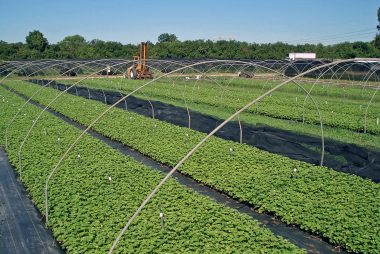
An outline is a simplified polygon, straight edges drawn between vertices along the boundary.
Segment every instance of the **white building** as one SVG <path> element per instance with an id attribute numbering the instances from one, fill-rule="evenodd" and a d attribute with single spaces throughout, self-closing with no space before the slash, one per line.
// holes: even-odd
<path id="1" fill-rule="evenodd" d="M 288 59 L 292 60 L 309 59 L 316 59 L 316 53 L 289 53 L 289 55 Z"/>

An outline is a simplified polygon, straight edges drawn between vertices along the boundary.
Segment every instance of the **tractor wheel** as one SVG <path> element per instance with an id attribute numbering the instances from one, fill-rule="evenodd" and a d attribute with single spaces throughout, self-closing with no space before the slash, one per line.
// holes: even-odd
<path id="1" fill-rule="evenodd" d="M 130 74 L 129 78 L 132 79 L 137 79 L 137 75 L 136 70 L 133 66 L 130 70 Z"/>

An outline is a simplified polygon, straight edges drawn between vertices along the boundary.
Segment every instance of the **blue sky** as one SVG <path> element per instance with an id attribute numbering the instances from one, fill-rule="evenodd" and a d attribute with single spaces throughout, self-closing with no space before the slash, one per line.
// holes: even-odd
<path id="1" fill-rule="evenodd" d="M 281 41 L 292 43 L 317 43 L 332 44 L 344 41 L 371 41 L 375 35 L 377 22 L 377 10 L 380 5 L 380 0 L 227 0 L 142 0 L 138 1 L 122 0 L 0 0 L 0 39 L 9 42 L 24 41 L 28 32 L 34 30 L 40 30 L 51 43 L 56 43 L 68 35 L 81 34 L 88 40 L 95 39 L 118 41 L 125 43 L 137 43 L 141 41 L 148 41 L 156 42 L 158 35 L 165 32 L 176 34 L 180 40 L 207 39 L 233 39 L 243 41 L 263 43 Z"/>

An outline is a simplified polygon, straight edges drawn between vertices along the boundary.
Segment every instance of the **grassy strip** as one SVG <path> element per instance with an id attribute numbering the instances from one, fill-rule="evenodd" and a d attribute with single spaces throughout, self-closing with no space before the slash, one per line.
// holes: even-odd
<path id="1" fill-rule="evenodd" d="M 259 210 L 274 213 L 290 224 L 296 224 L 305 230 L 309 230 L 330 239 L 332 243 L 343 246 L 351 251 L 367 253 L 377 253 L 380 249 L 380 227 L 379 223 L 380 209 L 380 185 L 356 176 L 334 171 L 324 167 L 315 166 L 263 151 L 250 146 L 229 141 L 214 137 L 195 154 L 180 170 L 185 173 L 206 184 L 256 206 Z M 176 164 L 205 134 L 152 119 L 118 109 L 113 109 L 93 128 L 108 137 L 118 140 L 151 157 L 158 161 L 172 166 Z M 82 124 L 87 125 L 108 107 L 102 103 L 66 94 L 53 104 L 52 108 Z M 58 93 L 56 89 L 45 88 L 34 98 L 42 104 L 49 102 Z M 20 92 L 30 96 L 39 86 L 25 83 L 13 85 Z M 292 177 L 293 168 L 297 168 L 297 177 Z"/>
<path id="2" fill-rule="evenodd" d="M 49 221 L 55 237 L 69 253 L 105 253 L 127 220 L 150 190 L 154 187 L 163 176 L 159 173 L 123 155 L 90 136 L 85 136 L 60 167 L 50 184 L 49 204 L 50 208 Z M 261 228 L 257 222 L 231 209 L 216 204 L 211 200 L 181 186 L 171 179 L 150 203 L 133 224 L 118 246 L 117 253 L 182 253 L 186 252 L 217 253 L 247 252 L 254 253 L 303 253 L 305 252 L 284 240 L 273 235 L 269 230 Z M 22 151 L 23 165 L 23 181 L 37 207 L 44 213 L 44 185 L 47 176 L 60 157 L 74 139 L 79 135 L 80 131 L 50 114 L 44 114 L 36 126 Z M 28 104 L 20 113 L 9 132 L 9 146 L 7 151 L 12 165 L 18 165 L 17 151 L 20 143 L 40 109 Z M 0 87 L 0 94 L 5 97 L 4 102 L 0 100 L 1 130 L 25 101 Z M 159 206 L 164 211 L 166 219 L 164 230 L 160 227 Z M 107 179 L 112 176 L 112 183 Z"/>

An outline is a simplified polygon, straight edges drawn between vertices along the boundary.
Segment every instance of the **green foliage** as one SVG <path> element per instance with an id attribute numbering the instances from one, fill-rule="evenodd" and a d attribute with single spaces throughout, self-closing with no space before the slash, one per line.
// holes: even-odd
<path id="1" fill-rule="evenodd" d="M 100 141 L 86 135 L 63 162 L 49 184 L 49 224 L 55 237 L 69 253 L 106 253 L 123 226 L 144 198 L 161 179 L 163 175 L 121 154 Z M 210 253 L 303 253 L 305 252 L 281 238 L 277 237 L 246 215 L 216 204 L 212 200 L 179 185 L 175 180 L 171 179 L 150 202 L 123 237 L 117 248 L 115 253 L 185 253 L 189 252 Z M 50 114 L 44 114 L 38 122 L 22 151 L 23 173 L 23 182 L 37 207 L 44 215 L 44 190 L 46 178 L 64 152 L 80 133 L 81 131 Z M 18 165 L 17 149 L 40 109 L 29 104 L 20 113 L 9 132 L 9 146 L 7 152 L 11 162 L 14 166 Z M 6 100 L 0 100 L 0 130 L 4 131 L 4 127 L 25 101 L 1 87 L 0 93 Z M 160 225 L 158 206 L 162 207 L 166 220 L 164 230 Z M 112 183 L 107 179 L 112 175 Z"/>
<path id="2" fill-rule="evenodd" d="M 156 44 L 150 43 L 150 56 L 153 58 L 191 58 L 256 59 L 283 59 L 287 57 L 289 52 L 315 52 L 318 58 L 326 58 L 330 59 L 360 57 L 380 57 L 380 51 L 377 40 L 373 42 L 346 42 L 333 45 L 312 44 L 292 45 L 281 42 L 263 44 L 222 40 L 218 41 L 204 40 L 193 40 L 179 41 L 177 37 L 173 34 L 164 33 L 160 35 Z M 56 44 L 48 45 L 47 41 L 39 31 L 30 32 L 33 36 L 27 36 L 29 43 L 25 44 L 19 43 L 7 43 L 0 40 L 0 59 L 4 60 L 49 58 L 70 59 L 118 58 L 130 58 L 138 52 L 139 45 L 126 44 L 124 45 L 118 42 L 105 42 L 97 39 L 89 41 L 79 35 L 68 36 Z"/>
<path id="3" fill-rule="evenodd" d="M 315 166 L 266 152 L 250 146 L 220 139 L 213 137 L 192 156 L 179 170 L 190 175 L 197 180 L 243 201 L 249 202 L 260 210 L 273 213 L 281 218 L 285 222 L 298 225 L 303 229 L 311 231 L 327 238 L 334 244 L 338 246 L 343 246 L 350 251 L 366 253 L 379 253 L 380 247 L 380 229 L 379 225 L 380 207 L 380 185 L 356 176 L 334 171 L 324 167 Z M 118 109 L 113 109 L 93 127 L 97 131 L 113 139 L 121 142 L 162 163 L 173 166 L 196 144 L 203 138 L 205 134 L 152 119 Z M 108 107 L 99 102 L 88 100 L 71 95 L 65 95 L 50 106 L 54 109 L 84 125 L 88 125 L 102 112 Z M 56 91 L 46 87 L 36 95 L 35 99 L 45 105 L 55 97 Z M 30 96 L 39 86 L 31 84 L 18 82 L 11 86 L 18 91 Z M 294 166 L 298 169 L 296 178 L 290 177 Z"/>
<path id="4" fill-rule="evenodd" d="M 135 96 L 145 99 L 156 100 L 184 108 L 188 107 L 194 111 L 224 119 L 236 111 L 239 101 L 248 101 L 263 92 L 262 88 L 267 89 L 277 83 L 257 80 L 235 79 L 230 84 L 228 80 L 217 80 L 222 87 L 217 86 L 212 82 L 196 81 L 201 89 L 194 90 L 193 85 L 177 80 L 175 86 L 171 85 L 171 80 L 162 79 L 151 86 L 144 87 L 144 93 L 139 93 Z M 334 122 L 331 126 L 324 124 L 324 137 L 347 143 L 352 143 L 375 150 L 380 149 L 380 135 L 358 132 L 358 130 L 363 130 L 365 105 L 373 94 L 374 90 L 352 87 L 316 86 L 311 94 L 323 108 L 322 115 L 323 120 L 325 115 L 331 115 L 333 110 L 339 117 L 340 127 Z M 315 108 L 309 99 L 306 105 L 305 117 L 307 121 L 303 124 L 296 124 L 302 119 L 301 104 L 306 95 L 297 87 L 290 84 L 275 93 L 267 103 L 272 104 L 274 99 L 286 100 L 279 104 L 287 105 L 298 112 L 300 117 L 290 119 L 289 114 L 283 113 L 277 116 L 273 113 L 268 114 L 260 105 L 252 111 L 244 112 L 240 115 L 240 120 L 249 124 L 270 126 L 316 137 L 320 137 L 321 131 Z M 97 79 L 89 79 L 76 84 L 80 86 L 102 89 L 129 92 L 142 85 L 144 81 L 132 81 L 125 79 L 115 79 L 111 82 Z M 367 126 L 378 133 L 380 127 L 377 123 L 377 117 L 380 117 L 378 97 L 373 100 L 368 112 L 371 119 L 367 121 Z M 337 107 L 337 103 L 341 105 L 347 104 L 353 111 L 348 114 L 345 107 Z M 221 100 L 216 100 L 215 97 L 226 99 L 226 102 L 236 102 L 228 106 Z M 60 83 L 71 84 L 79 80 L 73 80 L 67 81 L 61 80 Z M 214 95 L 212 104 L 202 98 L 210 98 L 210 94 Z M 301 84 L 307 91 L 311 88 L 310 84 Z M 228 83 L 228 93 L 221 88 Z M 350 118 L 356 124 L 348 124 Z M 351 130 L 344 126 L 353 126 Z M 334 120 L 328 117 L 330 123 Z"/>
<path id="5" fill-rule="evenodd" d="M 155 99 L 168 102 L 176 101 L 185 105 L 184 98 L 192 102 L 187 104 L 190 108 L 194 105 L 201 105 L 212 106 L 219 110 L 223 110 L 232 114 L 237 109 L 242 107 L 250 101 L 278 83 L 259 80 L 235 79 L 231 84 L 229 80 L 218 80 L 219 87 L 214 82 L 206 81 L 197 81 L 197 85 L 201 86 L 202 89 L 194 89 L 194 86 L 185 81 L 176 81 L 176 86 L 171 86 L 171 80 L 161 80 L 152 86 L 144 87 L 144 94 L 138 95 L 146 98 Z M 373 89 L 353 86 L 349 87 L 318 85 L 313 88 L 311 95 L 317 104 L 322 116 L 324 126 L 345 129 L 352 131 L 363 131 L 365 110 L 371 98 L 375 92 Z M 254 106 L 247 110 L 247 113 L 253 113 L 281 119 L 287 119 L 302 122 L 304 117 L 305 123 L 320 125 L 320 120 L 315 106 L 309 97 L 306 101 L 304 110 L 303 105 L 306 94 L 299 88 L 290 84 L 258 103 L 258 106 Z M 99 79 L 93 79 L 79 83 L 79 85 L 99 88 L 112 89 L 116 89 L 120 88 L 129 93 L 143 83 L 139 82 L 131 82 L 125 79 L 120 79 L 113 83 Z M 367 113 L 367 132 L 374 134 L 380 134 L 380 125 L 377 125 L 377 118 L 380 118 L 380 102 L 376 96 L 372 101 Z M 314 85 L 305 83 L 301 85 L 307 90 L 310 90 Z M 70 84 L 73 81 L 62 81 L 62 83 Z M 120 83 L 125 84 L 120 87 Z"/>
<path id="6" fill-rule="evenodd" d="M 178 39 L 176 35 L 175 34 L 163 33 L 158 36 L 158 41 L 159 43 L 170 42 L 174 42 L 178 41 Z"/>
<path id="7" fill-rule="evenodd" d="M 86 42 L 85 38 L 79 35 L 75 35 L 73 36 L 69 36 L 65 37 L 62 41 L 58 42 L 57 45 L 59 49 L 58 53 L 60 58 L 70 59 L 77 58 L 90 58 L 93 54 L 93 48 Z"/>
<path id="8" fill-rule="evenodd" d="M 36 30 L 35 31 L 29 32 L 29 33 L 26 37 L 26 42 L 29 48 L 32 49 L 42 52 L 46 49 L 48 45 L 48 41 L 40 31 Z"/>
<path id="9" fill-rule="evenodd" d="M 122 57 L 126 55 L 130 55 L 134 54 L 133 53 L 133 52 L 126 54 L 126 52 L 124 52 L 124 49 L 122 44 L 118 42 L 114 42 L 110 41 L 106 42 L 101 40 L 92 40 L 90 43 L 94 50 L 94 57 L 96 58 L 109 57 L 109 58 L 114 57 Z M 137 46 L 136 49 L 137 51 Z"/>
<path id="10" fill-rule="evenodd" d="M 378 50 L 380 50 L 380 34 L 377 34 L 375 38 L 373 43 L 374 47 Z"/>

